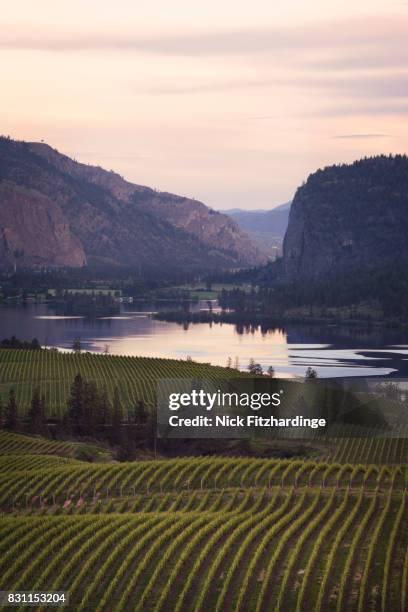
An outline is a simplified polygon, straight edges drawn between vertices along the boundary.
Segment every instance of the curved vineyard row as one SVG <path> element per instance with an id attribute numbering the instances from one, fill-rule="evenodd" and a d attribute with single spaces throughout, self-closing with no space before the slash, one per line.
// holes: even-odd
<path id="1" fill-rule="evenodd" d="M 83 464 L 81 462 L 70 458 L 55 455 L 29 454 L 13 454 L 1 455 L 0 453 L 0 474 L 5 474 L 10 472 L 27 471 L 35 471 L 45 469 L 50 469 L 71 466 L 79 466 Z"/>
<path id="2" fill-rule="evenodd" d="M 334 438 L 331 440 L 334 451 L 327 456 L 327 460 L 334 462 L 368 464 L 374 463 L 379 464 L 403 464 L 408 462 L 408 432 L 405 427 L 401 429 L 401 437 L 397 438 L 392 438 L 376 437 L 375 430 L 372 437 L 358 438 L 360 437 L 350 437 Z M 352 426 L 345 430 L 346 435 L 348 430 L 352 431 Z"/>
<path id="3" fill-rule="evenodd" d="M 60 500 L 84 498 L 88 500 L 103 497 L 126 497 L 160 492 L 200 490 L 214 490 L 233 487 L 244 487 L 303 486 L 324 488 L 334 486 L 338 488 L 362 486 L 373 491 L 378 486 L 387 488 L 392 484 L 396 490 L 406 488 L 407 472 L 406 468 L 379 466 L 331 466 L 327 464 L 313 464 L 306 471 L 304 462 L 295 462 L 264 460 L 267 465 L 266 471 L 262 461 L 255 463 L 250 459 L 189 459 L 163 460 L 115 464 L 88 464 L 74 461 L 40 468 L 28 469 L 33 458 L 29 457 L 26 465 L 21 459 L 18 469 L 2 472 L 0 476 L 0 505 L 30 503 L 41 497 L 40 502 L 49 497 Z M 184 468 L 190 470 L 190 480 L 182 482 L 167 478 L 175 467 L 182 472 Z M 331 481 L 327 476 L 329 472 L 333 475 Z M 262 478 L 257 476 L 262 470 Z"/>
<path id="4" fill-rule="evenodd" d="M 345 443 L 337 462 L 216 457 L 182 458 L 121 463 L 90 464 L 67 458 L 67 443 L 45 442 L 41 439 L 2 433 L 0 437 L 0 589 L 67 590 L 70 595 L 70 609 L 89 611 L 153 610 L 159 612 L 194 610 L 234 611 L 337 612 L 374 610 L 405 610 L 407 602 L 408 554 L 408 505 L 406 501 L 407 466 L 346 462 L 347 458 L 372 449 L 390 456 L 383 439 L 378 446 L 362 440 Z M 53 453 L 44 444 L 63 451 Z M 404 449 L 398 440 L 397 453 Z"/>
<path id="5" fill-rule="evenodd" d="M 22 455 L 33 454 L 54 455 L 67 456 L 71 455 L 78 446 L 78 443 L 52 441 L 39 437 L 22 435 L 0 430 L 0 455 L 11 454 L 20 454 Z"/>
<path id="6" fill-rule="evenodd" d="M 408 532 L 399 527 L 407 523 L 408 511 L 402 494 L 389 489 L 388 494 L 331 490 L 328 494 L 290 490 L 285 492 L 277 490 L 266 498 L 260 493 L 260 502 L 250 510 L 233 514 L 200 512 L 186 513 L 171 512 L 130 514 L 102 514 L 97 518 L 85 515 L 59 516 L 4 517 L 0 526 L 0 588 L 69 590 L 73 610 L 99 610 L 150 609 L 157 611 L 190 609 L 237 610 L 343 610 L 365 609 L 369 598 L 376 594 L 376 602 L 400 601 L 403 580 L 389 580 L 397 567 L 405 567 Z M 386 525 L 391 533 L 399 532 L 399 546 L 393 537 L 390 545 L 392 554 L 384 550 L 377 536 Z M 378 566 L 383 567 L 386 558 L 386 575 L 378 573 Z"/>

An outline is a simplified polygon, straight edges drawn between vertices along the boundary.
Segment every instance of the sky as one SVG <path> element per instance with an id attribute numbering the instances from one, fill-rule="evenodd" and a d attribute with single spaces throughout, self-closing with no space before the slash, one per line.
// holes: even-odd
<path id="1" fill-rule="evenodd" d="M 16 139 L 45 142 L 77 160 L 115 170 L 130 181 L 201 200 L 216 209 L 269 209 L 291 199 L 297 187 L 317 168 L 380 153 L 404 153 L 408 148 L 408 2 L 385 0 L 251 0 L 207 0 L 199 3 L 188 0 L 86 0 L 14 0 L 0 0 L 1 132 Z"/>

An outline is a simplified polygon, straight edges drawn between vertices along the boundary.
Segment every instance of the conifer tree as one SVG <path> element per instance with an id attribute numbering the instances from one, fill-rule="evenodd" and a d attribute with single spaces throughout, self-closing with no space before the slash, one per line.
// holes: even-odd
<path id="1" fill-rule="evenodd" d="M 84 390 L 84 383 L 81 375 L 78 373 L 75 377 L 71 387 L 70 395 L 68 401 L 68 417 L 74 433 L 80 433 L 82 418 L 83 418 Z"/>
<path id="2" fill-rule="evenodd" d="M 28 416 L 28 429 L 29 433 L 45 435 L 46 433 L 45 404 L 45 397 L 40 397 L 40 391 L 38 387 L 34 390 L 32 398 L 31 405 Z"/>
<path id="3" fill-rule="evenodd" d="M 148 420 L 146 425 L 147 433 L 146 431 L 147 440 L 149 444 L 153 449 L 156 457 L 157 447 L 157 412 L 156 408 L 149 411 Z"/>
<path id="4" fill-rule="evenodd" d="M 95 433 L 99 400 L 98 391 L 96 385 L 93 381 L 84 381 L 83 386 L 83 391 L 82 418 L 78 428 L 83 435 L 94 435 Z"/>
<path id="5" fill-rule="evenodd" d="M 120 445 L 123 443 L 123 423 L 122 425 L 123 414 L 118 387 L 115 387 L 114 391 L 113 402 L 112 427 L 112 443 Z"/>
<path id="6" fill-rule="evenodd" d="M 133 461 L 136 457 L 136 447 L 135 442 L 131 434 L 130 428 L 126 431 L 122 430 L 121 438 L 120 447 L 117 454 L 118 461 Z"/>
<path id="7" fill-rule="evenodd" d="M 103 426 L 105 426 L 111 423 L 111 417 L 112 409 L 108 394 L 105 387 L 99 395 L 98 418 L 98 423 Z"/>
<path id="8" fill-rule="evenodd" d="M 143 400 L 138 400 L 135 405 L 134 410 L 134 423 L 138 426 L 145 426 L 148 421 L 149 414 L 146 408 L 145 404 Z"/>
<path id="9" fill-rule="evenodd" d="M 15 397 L 15 393 L 12 388 L 9 393 L 9 397 L 8 402 L 6 406 L 5 413 L 5 421 L 4 425 L 5 429 L 12 431 L 19 431 L 19 426 L 18 411 Z"/>

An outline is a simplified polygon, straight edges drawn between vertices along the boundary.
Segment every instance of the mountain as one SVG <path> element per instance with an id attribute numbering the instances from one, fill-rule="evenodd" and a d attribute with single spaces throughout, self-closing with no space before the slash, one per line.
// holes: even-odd
<path id="1" fill-rule="evenodd" d="M 348 165 L 336 165 L 320 170 L 309 176 L 306 183 L 297 190 L 290 212 L 288 228 L 284 241 L 282 267 L 284 278 L 291 279 L 311 278 L 320 280 L 338 274 L 355 274 L 359 271 L 382 268 L 408 259 L 408 157 L 403 155 L 366 158 Z"/>
<path id="2" fill-rule="evenodd" d="M 253 241 L 262 249 L 267 251 L 269 255 L 281 254 L 283 240 L 287 227 L 291 203 L 289 202 L 270 210 L 262 210 L 248 211 L 240 209 L 234 209 L 219 211 L 230 216 L 238 225 L 243 231 L 247 232 Z"/>
<path id="3" fill-rule="evenodd" d="M 266 257 L 230 218 L 207 207 L 201 202 L 128 182 L 116 173 L 97 167 L 79 163 L 60 153 L 46 144 L 14 141 L 8 138 L 0 138 L 0 267 L 16 264 L 28 267 L 35 266 L 123 265 L 130 266 L 186 268 L 230 268 L 256 265 L 266 261 Z"/>

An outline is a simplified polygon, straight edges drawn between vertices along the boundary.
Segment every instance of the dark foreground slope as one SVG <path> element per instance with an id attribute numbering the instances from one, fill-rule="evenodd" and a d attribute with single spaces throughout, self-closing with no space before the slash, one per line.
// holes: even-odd
<path id="1" fill-rule="evenodd" d="M 117 174 L 101 168 L 78 163 L 43 143 L 26 143 L 0 138 L 0 266 L 20 265 L 25 266 L 80 266 L 86 263 L 103 265 L 196 267 L 207 268 L 244 266 L 260 263 L 266 259 L 231 219 L 210 209 L 200 202 L 127 182 Z"/>

